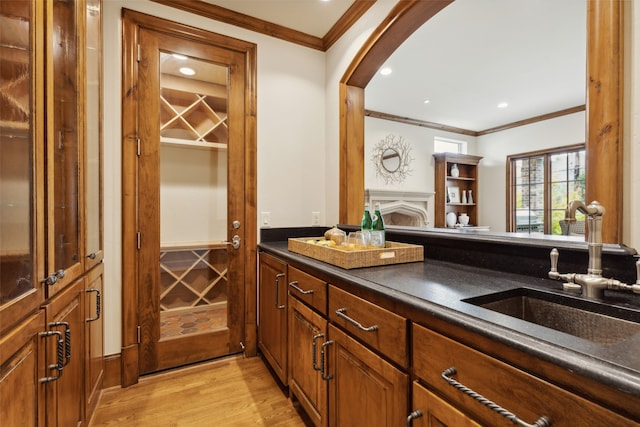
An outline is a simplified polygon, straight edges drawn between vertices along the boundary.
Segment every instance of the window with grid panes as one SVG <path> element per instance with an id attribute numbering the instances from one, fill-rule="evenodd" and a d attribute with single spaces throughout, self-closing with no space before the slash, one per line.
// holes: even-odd
<path id="1" fill-rule="evenodd" d="M 508 204 L 510 214 L 509 231 L 560 235 L 564 232 L 561 224 L 565 216 L 565 210 L 569 202 L 573 200 L 585 201 L 585 168 L 586 162 L 584 145 L 518 155 L 509 156 L 507 162 L 510 168 Z M 577 215 L 577 221 L 584 221 L 584 217 Z M 565 224 L 564 235 L 568 232 Z"/>

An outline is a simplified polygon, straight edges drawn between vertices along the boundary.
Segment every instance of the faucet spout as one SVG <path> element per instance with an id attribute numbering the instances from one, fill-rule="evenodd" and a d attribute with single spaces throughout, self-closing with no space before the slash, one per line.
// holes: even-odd
<path id="1" fill-rule="evenodd" d="M 589 205 L 585 205 L 582 201 L 578 200 L 574 200 L 569 203 L 566 209 L 565 214 L 565 220 L 571 222 L 576 220 L 575 216 L 576 210 L 586 215 L 590 218 L 593 217 L 602 217 L 607 210 L 597 201 L 592 201 Z"/>

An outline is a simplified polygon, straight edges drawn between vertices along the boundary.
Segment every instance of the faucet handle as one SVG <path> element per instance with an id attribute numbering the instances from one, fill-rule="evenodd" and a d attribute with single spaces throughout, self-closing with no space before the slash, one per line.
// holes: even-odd
<path id="1" fill-rule="evenodd" d="M 559 251 L 555 248 L 553 248 L 550 253 L 551 268 L 550 271 L 553 272 L 558 272 L 557 268 L 559 255 Z"/>

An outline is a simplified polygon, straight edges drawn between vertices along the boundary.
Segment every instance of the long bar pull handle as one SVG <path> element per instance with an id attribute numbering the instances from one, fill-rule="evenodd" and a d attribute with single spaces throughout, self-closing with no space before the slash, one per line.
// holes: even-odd
<path id="1" fill-rule="evenodd" d="M 334 343 L 330 340 L 325 342 L 321 345 L 321 355 L 320 370 L 322 374 L 322 379 L 326 381 L 327 380 L 329 380 L 333 378 L 333 374 L 326 374 L 325 367 L 326 367 L 325 360 L 325 347 L 330 345 Z"/>
<path id="2" fill-rule="evenodd" d="M 410 427 L 413 425 L 412 422 L 414 419 L 419 418 L 423 416 L 423 413 L 420 409 L 413 411 L 408 415 L 406 422 L 406 427 Z"/>
<path id="3" fill-rule="evenodd" d="M 296 290 L 297 291 L 302 294 L 313 294 L 314 292 L 314 290 L 312 289 L 308 290 L 304 290 L 297 286 L 299 282 L 297 281 L 293 281 L 289 283 L 289 286 Z"/>
<path id="4" fill-rule="evenodd" d="M 285 276 L 285 274 L 281 273 L 280 273 L 276 275 L 275 280 L 275 305 L 276 309 L 284 309 L 286 305 L 279 305 L 279 280 L 280 278 Z"/>
<path id="5" fill-rule="evenodd" d="M 324 337 L 324 334 L 318 334 L 313 337 L 312 342 L 312 365 L 314 370 L 321 371 L 321 366 L 317 364 L 317 347 L 316 340 Z"/>
<path id="6" fill-rule="evenodd" d="M 61 365 L 62 367 L 67 366 L 70 361 L 71 355 L 71 335 L 70 326 L 68 322 L 63 322 L 59 321 L 57 322 L 53 322 L 49 323 L 49 327 L 55 327 L 62 326 L 65 328 L 64 333 L 65 338 L 64 339 L 64 363 Z"/>
<path id="7" fill-rule="evenodd" d="M 366 332 L 373 332 L 378 330 L 378 325 L 373 325 L 368 327 L 364 327 L 362 324 L 355 320 L 345 314 L 347 309 L 345 308 L 340 308 L 335 311 L 336 315 L 346 320 L 350 323 L 357 327 L 359 329 Z"/>
<path id="8" fill-rule="evenodd" d="M 85 319 L 85 322 L 91 322 L 95 321 L 99 319 L 101 315 L 101 294 L 99 289 L 91 288 L 86 290 L 87 293 L 95 293 L 96 295 L 96 313 L 95 317 Z"/>
<path id="9" fill-rule="evenodd" d="M 60 331 L 47 331 L 39 333 L 40 337 L 45 337 L 56 336 L 56 349 L 57 359 L 55 364 L 49 365 L 49 370 L 57 370 L 57 375 L 44 377 L 39 379 L 40 383 L 44 383 L 54 381 L 58 379 L 62 374 L 64 359 L 64 340 Z"/>
<path id="10" fill-rule="evenodd" d="M 532 424 L 527 423 L 518 418 L 516 415 L 467 387 L 451 377 L 457 373 L 456 367 L 449 367 L 441 373 L 441 377 L 452 386 L 457 389 L 468 395 L 480 403 L 484 405 L 508 419 L 513 423 L 522 427 L 551 427 L 551 422 L 547 416 L 542 416 Z"/>

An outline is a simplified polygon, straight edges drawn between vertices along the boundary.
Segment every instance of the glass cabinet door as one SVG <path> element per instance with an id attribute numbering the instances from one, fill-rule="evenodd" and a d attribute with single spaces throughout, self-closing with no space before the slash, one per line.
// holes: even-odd
<path id="1" fill-rule="evenodd" d="M 78 10 L 75 0 L 53 0 L 47 4 L 52 10 L 46 14 L 51 21 L 48 32 L 49 39 L 47 43 L 51 48 L 47 64 L 50 68 L 48 86 L 48 128 L 46 141 L 48 158 L 47 179 L 47 206 L 48 216 L 47 269 L 46 273 L 50 279 L 47 289 L 49 297 L 82 273 L 83 262 L 81 250 L 80 203 L 79 197 L 80 179 L 80 153 L 81 129 L 79 125 L 79 112 L 80 98 L 78 88 Z"/>
<path id="2" fill-rule="evenodd" d="M 36 96 L 42 76 L 42 49 L 35 49 L 34 42 L 41 34 L 42 22 L 36 23 L 36 16 L 42 17 L 41 1 L 4 1 L 0 2 L 0 120 L 0 315 L 4 320 L 2 327 L 9 326 L 9 319 L 19 318 L 22 313 L 38 306 L 43 299 L 42 286 L 38 283 L 44 266 L 35 265 L 39 242 L 36 237 L 42 218 L 36 216 L 36 189 L 40 188 L 41 175 L 37 175 L 35 152 L 39 152 L 38 145 L 42 139 L 43 123 L 40 119 L 43 106 L 35 103 L 42 96 Z M 18 299 L 24 300 L 26 304 L 15 304 Z"/>
<path id="3" fill-rule="evenodd" d="M 85 68 L 86 73 L 85 100 L 86 109 L 85 114 L 85 180 L 86 214 L 85 261 L 87 270 L 103 259 L 102 206 L 102 157 L 101 104 L 102 97 L 101 74 L 101 0 L 86 0 L 86 27 Z"/>

